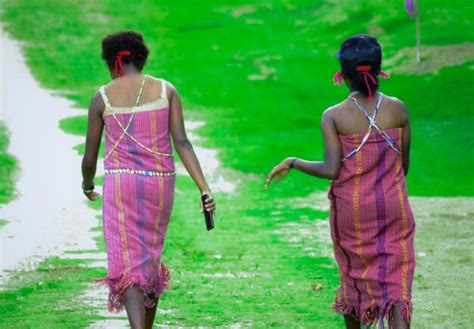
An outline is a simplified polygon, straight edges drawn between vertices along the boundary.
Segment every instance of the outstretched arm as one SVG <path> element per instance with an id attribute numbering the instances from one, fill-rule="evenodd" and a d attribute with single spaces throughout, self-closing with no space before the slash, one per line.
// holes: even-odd
<path id="1" fill-rule="evenodd" d="M 170 104 L 170 130 L 173 140 L 175 148 L 186 169 L 200 190 L 202 194 L 210 194 L 209 188 L 202 172 L 201 167 L 190 142 L 186 134 L 184 123 L 181 100 L 178 92 L 172 85 L 168 84 Z M 211 196 L 205 206 L 206 210 L 213 211 L 215 207 L 214 201 Z"/>
<path id="2" fill-rule="evenodd" d="M 88 190 L 92 187 L 96 171 L 98 154 L 100 146 L 103 129 L 102 113 L 105 106 L 98 91 L 92 98 L 88 114 L 88 126 L 86 140 L 86 147 L 82 162 L 83 189 Z M 99 194 L 95 192 L 84 193 L 91 200 L 98 200 Z"/>
<path id="3" fill-rule="evenodd" d="M 342 152 L 340 143 L 333 119 L 330 111 L 325 111 L 323 114 L 321 127 L 325 144 L 324 147 L 324 161 L 309 161 L 296 158 L 287 158 L 284 160 L 271 171 L 267 178 L 265 186 L 267 189 L 272 179 L 276 176 L 275 183 L 277 183 L 293 168 L 313 176 L 329 179 L 336 179 L 339 175 L 341 163 L 341 156 Z"/>

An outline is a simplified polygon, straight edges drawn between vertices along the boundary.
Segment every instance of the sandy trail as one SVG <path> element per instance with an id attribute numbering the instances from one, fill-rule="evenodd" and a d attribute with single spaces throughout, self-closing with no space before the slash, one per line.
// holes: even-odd
<path id="1" fill-rule="evenodd" d="M 58 129 L 58 123 L 61 118 L 84 112 L 72 108 L 71 102 L 52 96 L 51 92 L 40 87 L 31 74 L 25 63 L 18 43 L 13 41 L 2 30 L 1 35 L 2 112 L 0 119 L 5 121 L 11 133 L 9 152 L 16 156 L 21 169 L 16 187 L 19 192 L 19 198 L 0 209 L 0 217 L 6 219 L 10 222 L 0 230 L 1 246 L 0 282 L 7 280 L 7 271 L 25 266 L 32 267 L 43 258 L 62 254 L 67 250 L 96 249 L 90 229 L 97 225 L 96 212 L 86 206 L 81 190 L 80 158 L 71 148 L 81 142 L 83 138 L 67 135 Z"/>

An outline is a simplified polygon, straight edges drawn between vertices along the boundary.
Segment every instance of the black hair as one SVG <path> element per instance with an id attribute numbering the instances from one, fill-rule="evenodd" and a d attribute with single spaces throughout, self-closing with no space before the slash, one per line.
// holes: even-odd
<path id="1" fill-rule="evenodd" d="M 345 78 L 347 78 L 350 82 L 351 90 L 359 92 L 366 96 L 372 95 L 376 93 L 379 87 L 378 75 L 380 72 L 380 68 L 378 68 L 367 72 L 372 76 L 373 80 L 361 72 L 347 72 L 342 69 L 342 72 Z M 370 89 L 370 93 L 367 87 L 366 80 L 367 80 Z M 376 83 L 372 82 L 375 81 Z M 360 64 L 363 65 L 363 63 Z"/>
<path id="2" fill-rule="evenodd" d="M 114 67 L 118 51 L 127 50 L 132 54 L 129 56 L 123 56 L 122 62 L 126 64 L 131 63 L 140 71 L 142 70 L 146 62 L 149 52 L 147 47 L 144 42 L 143 36 L 139 33 L 134 31 L 122 31 L 114 33 L 108 35 L 102 39 L 102 57 L 110 68 Z"/>

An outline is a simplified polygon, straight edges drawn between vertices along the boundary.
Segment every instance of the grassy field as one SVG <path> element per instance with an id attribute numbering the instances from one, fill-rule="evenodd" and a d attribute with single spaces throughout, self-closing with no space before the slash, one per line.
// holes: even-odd
<path id="1" fill-rule="evenodd" d="M 414 23 L 408 19 L 401 2 L 373 1 L 270 1 L 264 2 L 212 1 L 196 4 L 190 1 L 160 4 L 153 1 L 138 1 L 133 5 L 111 1 L 54 1 L 0 0 L 3 10 L 1 18 L 12 37 L 25 42 L 24 53 L 35 77 L 41 84 L 76 102 L 78 107 L 85 108 L 97 87 L 110 79 L 100 57 L 100 39 L 107 33 L 122 29 L 135 29 L 142 32 L 152 52 L 145 72 L 170 80 L 182 92 L 187 117 L 208 123 L 199 130 L 206 146 L 220 149 L 220 160 L 239 184 L 234 194 L 216 194 L 219 204 L 218 229 L 210 234 L 204 231 L 202 219 L 196 211 L 197 192 L 189 178 L 178 177 L 175 207 L 167 240 L 164 259 L 173 271 L 173 288 L 163 296 L 160 307 L 168 311 L 159 318 L 160 323 L 185 326 L 226 326 L 340 328 L 343 322 L 329 309 L 338 283 L 337 269 L 327 250 L 327 226 L 327 211 L 319 208 L 328 204 L 323 195 L 328 183 L 296 173 L 267 193 L 262 190 L 263 175 L 277 161 L 289 154 L 318 160 L 323 156 L 319 123 L 322 110 L 346 97 L 346 90 L 332 86 L 331 77 L 338 67 L 334 55 L 341 41 L 348 35 L 359 32 L 374 33 L 381 41 L 392 79 L 383 82 L 382 91 L 403 99 L 411 111 L 413 129 L 413 159 L 408 182 L 411 195 L 430 197 L 474 195 L 473 186 L 462 182 L 473 181 L 474 145 L 472 138 L 472 102 L 474 57 L 470 51 L 474 41 L 471 4 L 465 1 L 432 1 L 423 5 L 423 67 L 413 64 Z M 105 274 L 105 269 L 61 259 L 47 259 L 40 269 L 26 273 L 0 293 L 3 326 L 15 320 L 25 326 L 62 327 L 67 320 L 78 328 L 98 319 L 97 309 L 72 299 L 84 290 L 90 278 Z M 436 253 L 436 258 L 421 258 L 415 284 L 415 328 L 430 328 L 430 321 L 439 321 L 442 328 L 454 317 L 461 325 L 467 318 L 467 310 L 457 303 L 472 295 L 472 290 L 450 295 L 451 284 L 439 285 L 451 271 L 452 244 L 459 226 L 453 225 L 451 231 L 441 230 L 446 213 L 440 208 L 434 217 L 426 216 L 427 208 L 420 207 L 417 246 L 434 246 L 435 238 L 444 238 L 445 253 Z M 85 115 L 64 120 L 60 126 L 67 132 L 80 135 L 85 133 Z M 468 254 L 470 240 L 466 235 L 456 275 L 468 275 L 472 260 Z M 454 223 L 462 224 L 473 234 L 471 211 L 447 218 Z M 59 308 L 68 316 L 54 318 L 45 310 Z M 429 270 L 439 262 L 445 271 Z M 445 58 L 440 50 L 448 48 L 450 56 Z M 98 237 L 98 249 L 103 250 L 103 243 Z M 430 198 L 419 198 L 421 205 Z M 312 289 L 320 283 L 323 290 Z M 47 285 L 37 285 L 38 278 Z"/>

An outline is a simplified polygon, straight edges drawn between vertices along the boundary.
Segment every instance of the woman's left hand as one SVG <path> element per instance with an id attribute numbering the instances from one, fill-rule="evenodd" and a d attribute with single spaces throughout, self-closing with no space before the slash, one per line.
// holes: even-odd
<path id="1" fill-rule="evenodd" d="M 275 176 L 279 176 L 275 179 L 275 184 L 279 182 L 282 178 L 288 174 L 291 169 L 291 163 L 294 161 L 293 158 L 286 158 L 286 159 L 272 169 L 273 170 L 269 173 L 265 182 L 265 189 L 268 189 L 270 183 Z"/>

